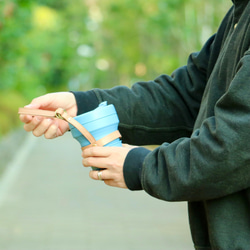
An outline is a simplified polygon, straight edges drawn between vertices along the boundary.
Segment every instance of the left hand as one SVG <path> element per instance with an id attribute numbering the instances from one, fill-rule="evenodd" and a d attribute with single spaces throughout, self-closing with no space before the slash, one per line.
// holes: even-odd
<path id="1" fill-rule="evenodd" d="M 69 126 L 67 122 L 63 120 L 59 119 L 47 119 L 43 117 L 38 116 L 24 115 L 20 115 L 20 119 L 24 124 L 24 128 L 27 132 L 31 132 L 37 137 L 44 135 L 46 139 L 51 139 L 55 138 L 64 134 L 69 130 Z M 70 116 L 74 117 L 77 113 L 77 107 L 76 100 L 73 94 L 69 92 L 58 92 L 56 93 L 52 93 L 41 96 L 34 99 L 32 101 L 29 105 L 25 106 L 27 108 L 40 109 L 54 111 L 59 107 L 65 109 Z"/>
<path id="2" fill-rule="evenodd" d="M 102 168 L 101 178 L 107 185 L 115 187 L 123 188 L 127 188 L 124 178 L 123 171 L 123 167 L 126 157 L 128 153 L 134 146 L 123 145 L 123 147 L 93 147 L 83 150 L 82 154 L 83 160 L 82 162 L 84 167 L 88 167 L 92 166 L 93 167 Z M 90 171 L 89 176 L 95 180 L 99 180 L 98 175 L 98 171 Z"/>

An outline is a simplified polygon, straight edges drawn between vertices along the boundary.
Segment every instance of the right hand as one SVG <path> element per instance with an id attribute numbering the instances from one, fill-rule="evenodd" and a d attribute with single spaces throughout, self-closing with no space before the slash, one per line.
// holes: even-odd
<path id="1" fill-rule="evenodd" d="M 49 119 L 44 117 L 40 117 L 27 115 L 20 115 L 20 120 L 24 123 L 24 128 L 27 132 L 31 132 L 38 137 L 44 135 L 46 139 L 51 139 L 62 135 L 69 130 L 69 126 L 67 122 L 63 120 L 55 119 Z M 56 93 L 52 93 L 41 96 L 34 99 L 32 101 L 29 105 L 25 106 L 25 108 L 38 109 L 49 110 L 54 111 L 58 108 L 62 108 L 66 110 L 69 115 L 73 117 L 77 115 L 77 106 L 75 98 L 73 94 L 69 92 L 58 92 Z"/>

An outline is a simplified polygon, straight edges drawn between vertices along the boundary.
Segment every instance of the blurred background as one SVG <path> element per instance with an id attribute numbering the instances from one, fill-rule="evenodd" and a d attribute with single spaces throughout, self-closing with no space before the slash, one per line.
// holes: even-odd
<path id="1" fill-rule="evenodd" d="M 88 177 L 88 171 L 81 166 L 81 153 L 78 143 L 72 140 L 70 134 L 52 141 L 27 135 L 23 130 L 17 115 L 18 108 L 27 104 L 35 97 L 54 91 L 87 90 L 93 88 L 108 88 L 118 85 L 132 86 L 133 82 L 151 80 L 164 73 L 171 74 L 173 70 L 185 64 L 190 53 L 199 50 L 204 42 L 214 33 L 231 4 L 230 0 L 212 0 L 208 1 L 192 0 L 60 0 L 0 0 L 0 188 L 0 250 L 91 250 L 107 249 L 112 250 L 142 249 L 146 250 L 157 249 L 186 250 L 193 249 L 189 230 L 185 203 L 171 204 L 153 199 L 144 193 L 123 191 L 104 186 L 102 182 L 91 181 Z"/>
<path id="2" fill-rule="evenodd" d="M 170 74 L 175 68 L 184 65 L 190 52 L 199 50 L 206 39 L 216 31 L 218 25 L 231 3 L 227 0 L 212 0 L 208 1 L 192 0 L 125 0 L 121 1 L 111 0 L 76 0 L 72 1 L 64 0 L 0 0 L 0 137 L 19 125 L 17 113 L 17 108 L 26 104 L 34 97 L 53 91 L 86 90 L 93 88 L 109 88 L 118 84 L 130 86 L 135 82 L 141 80 L 151 80 L 163 73 Z"/>

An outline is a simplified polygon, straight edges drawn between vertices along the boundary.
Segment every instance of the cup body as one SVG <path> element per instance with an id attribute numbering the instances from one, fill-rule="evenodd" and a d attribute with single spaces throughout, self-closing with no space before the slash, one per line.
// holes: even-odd
<path id="1" fill-rule="evenodd" d="M 115 131 L 118 129 L 119 119 L 116 110 L 113 104 L 107 105 L 107 102 L 103 102 L 95 109 L 89 112 L 80 115 L 73 118 L 76 120 L 88 130 L 96 140 L 98 140 Z M 78 129 L 76 129 L 73 125 L 69 124 L 72 135 L 80 144 L 82 148 L 83 147 L 89 145 L 90 143 L 81 133 Z M 122 141 L 118 138 L 103 146 L 122 147 Z"/>
<path id="2" fill-rule="evenodd" d="M 100 106 L 92 111 L 91 111 L 75 117 L 73 118 L 76 120 L 88 130 L 96 140 L 98 140 L 111 133 L 117 130 L 118 129 L 119 119 L 116 112 L 115 108 L 112 104 L 107 106 L 106 102 L 105 102 L 98 105 Z M 83 147 L 89 145 L 90 143 L 81 133 L 80 131 L 70 124 L 69 124 L 71 131 L 73 137 L 77 140 L 78 140 L 82 148 Z M 121 144 L 121 140 L 119 138 L 103 146 L 118 146 L 116 147 L 122 146 Z"/>
<path id="3" fill-rule="evenodd" d="M 119 119 L 116 112 L 114 105 L 110 104 L 109 106 L 105 101 L 99 105 L 99 107 L 91 111 L 75 117 L 73 118 L 76 120 L 88 130 L 97 141 L 107 135 L 117 130 L 118 129 Z M 81 145 L 83 148 L 91 143 L 82 135 L 80 131 L 70 124 L 69 124 L 72 135 Z M 118 138 L 103 146 L 119 147 L 123 146 L 121 140 Z"/>

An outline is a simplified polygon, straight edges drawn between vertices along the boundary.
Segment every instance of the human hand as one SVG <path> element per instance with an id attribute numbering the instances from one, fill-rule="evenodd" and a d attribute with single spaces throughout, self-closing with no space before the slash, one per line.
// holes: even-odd
<path id="1" fill-rule="evenodd" d="M 101 178 L 107 185 L 115 187 L 123 188 L 127 188 L 124 178 L 123 171 L 123 167 L 126 157 L 128 153 L 131 149 L 135 148 L 135 146 L 125 145 L 124 143 L 123 147 L 92 147 L 84 149 L 82 153 L 83 160 L 82 162 L 84 167 L 95 167 L 103 169 L 99 171 L 90 171 L 89 176 L 95 180 L 99 180 L 98 173 L 101 173 Z"/>
<path id="2" fill-rule="evenodd" d="M 63 120 L 55 119 L 49 119 L 42 117 L 35 116 L 35 117 L 28 115 L 20 115 L 20 120 L 24 123 L 24 128 L 27 132 L 31 132 L 38 137 L 44 135 L 46 139 L 51 139 L 62 135 L 69 130 L 69 126 L 67 122 Z M 65 109 L 70 116 L 74 117 L 77 113 L 77 106 L 75 98 L 73 94 L 69 92 L 58 92 L 56 93 L 52 93 L 41 96 L 34 99 L 32 101 L 29 105 L 25 106 L 25 108 L 40 109 L 54 111 L 59 107 Z"/>

